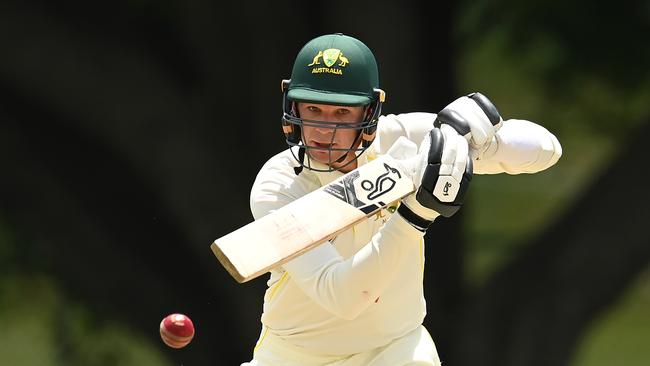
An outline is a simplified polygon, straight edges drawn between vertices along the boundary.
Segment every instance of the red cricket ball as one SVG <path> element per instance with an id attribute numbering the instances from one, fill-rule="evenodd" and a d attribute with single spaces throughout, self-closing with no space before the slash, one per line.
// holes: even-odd
<path id="1" fill-rule="evenodd" d="M 174 313 L 165 317 L 160 324 L 160 334 L 164 343 L 170 347 L 178 349 L 186 346 L 193 339 L 195 331 L 193 323 L 189 317 L 183 314 L 178 313 Z"/>

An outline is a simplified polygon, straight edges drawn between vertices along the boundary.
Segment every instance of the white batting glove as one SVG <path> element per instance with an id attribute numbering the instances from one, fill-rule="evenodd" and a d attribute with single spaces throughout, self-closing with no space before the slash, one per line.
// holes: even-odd
<path id="1" fill-rule="evenodd" d="M 438 113 L 434 126 L 439 126 L 442 124 L 447 124 L 451 126 L 460 134 L 466 138 L 469 143 L 471 154 L 473 159 L 480 159 L 493 141 L 495 134 L 501 126 L 503 121 L 498 111 L 493 103 L 481 93 L 475 92 L 457 99 L 448 105 Z"/>
<path id="2" fill-rule="evenodd" d="M 472 176 L 472 163 L 469 155 L 468 142 L 449 125 L 442 125 L 441 127 L 432 129 L 420 146 L 417 154 L 412 156 L 415 150 L 415 144 L 403 138 L 398 139 L 389 152 L 399 149 L 406 152 L 399 158 L 412 157 L 401 161 L 405 171 L 412 179 L 417 189 L 415 193 L 404 198 L 397 212 L 417 229 L 424 232 L 437 216 L 441 215 L 449 217 L 456 213 L 462 204 Z M 399 146 L 408 143 L 412 145 L 410 149 Z"/>

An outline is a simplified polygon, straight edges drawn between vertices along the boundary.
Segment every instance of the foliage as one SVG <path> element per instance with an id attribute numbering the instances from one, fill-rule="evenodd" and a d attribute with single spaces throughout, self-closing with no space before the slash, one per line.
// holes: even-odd
<path id="1" fill-rule="evenodd" d="M 154 345 L 136 329 L 133 329 L 118 319 L 106 318 L 100 313 L 71 298 L 52 278 L 44 274 L 24 273 L 17 270 L 0 274 L 0 323 L 3 327 L 0 336 L 0 353 L 4 364 L 18 366 L 36 365 L 43 366 L 112 366 L 171 365 L 170 361 L 166 359 L 159 345 Z M 21 243 L 11 241 L 7 227 L 0 227 L 0 242 L 3 248 L 11 248 Z"/>

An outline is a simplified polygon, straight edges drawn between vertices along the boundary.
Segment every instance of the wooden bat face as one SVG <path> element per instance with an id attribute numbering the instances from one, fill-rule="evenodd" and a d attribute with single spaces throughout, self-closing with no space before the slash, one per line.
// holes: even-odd
<path id="1" fill-rule="evenodd" d="M 410 177 L 405 174 L 395 159 L 387 154 L 344 175 L 331 183 L 316 190 L 259 219 L 248 224 L 214 241 L 211 245 L 212 251 L 230 274 L 240 283 L 251 280 L 292 259 L 326 241 L 390 204 L 412 193 L 415 189 Z"/>

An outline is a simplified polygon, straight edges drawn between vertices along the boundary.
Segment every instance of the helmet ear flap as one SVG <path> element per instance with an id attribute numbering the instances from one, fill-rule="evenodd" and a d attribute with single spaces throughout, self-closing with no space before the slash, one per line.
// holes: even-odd
<path id="1" fill-rule="evenodd" d="M 282 121 L 282 127 L 284 135 L 287 141 L 293 144 L 298 144 L 301 140 L 301 131 L 300 126 L 291 122 L 283 116 Z"/>
<path id="2" fill-rule="evenodd" d="M 377 128 L 377 124 L 372 122 L 369 123 L 369 127 L 364 128 L 361 135 L 362 141 L 361 143 L 363 148 L 367 148 L 371 145 L 375 138 Z"/>
<path id="3" fill-rule="evenodd" d="M 301 133 L 300 124 L 292 123 L 290 120 L 291 117 L 296 115 L 296 114 L 293 108 L 292 102 L 288 100 L 287 96 L 288 88 L 290 83 L 290 79 L 284 79 L 281 83 L 281 90 L 283 94 L 283 110 L 282 125 L 283 133 L 287 141 L 292 144 L 298 144 L 301 140 Z"/>
<path id="4" fill-rule="evenodd" d="M 361 137 L 362 139 L 362 147 L 367 148 L 371 145 L 375 138 L 377 128 L 378 124 L 377 125 L 378 119 L 381 113 L 382 105 L 385 100 L 385 93 L 382 89 L 375 88 L 374 92 L 376 96 L 376 100 L 370 107 L 367 112 L 366 118 L 366 127 L 362 131 Z"/>

